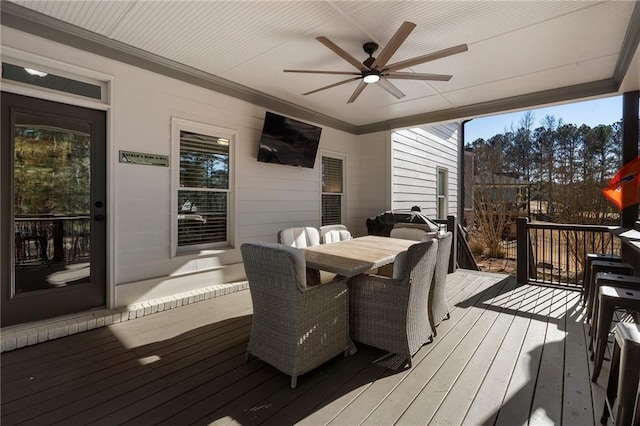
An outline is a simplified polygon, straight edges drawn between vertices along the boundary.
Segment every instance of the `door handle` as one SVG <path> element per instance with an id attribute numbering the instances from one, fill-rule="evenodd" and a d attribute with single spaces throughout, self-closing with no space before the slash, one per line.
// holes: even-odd
<path id="1" fill-rule="evenodd" d="M 94 220 L 100 222 L 105 220 L 106 219 L 104 215 L 100 214 L 98 214 L 94 216 Z"/>

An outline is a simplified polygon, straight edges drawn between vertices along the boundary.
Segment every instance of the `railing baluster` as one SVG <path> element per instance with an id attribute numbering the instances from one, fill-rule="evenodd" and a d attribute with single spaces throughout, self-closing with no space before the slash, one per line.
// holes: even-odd
<path id="1" fill-rule="evenodd" d="M 620 248 L 607 226 L 540 223 L 530 223 L 524 222 L 523 227 L 526 231 L 518 234 L 518 245 L 523 235 L 528 235 L 532 249 L 524 250 L 519 250 L 517 254 L 518 268 L 524 265 L 520 262 L 526 262 L 530 270 L 528 277 L 530 282 L 555 285 L 576 289 L 581 286 L 580 277 L 584 276 L 584 257 L 588 252 L 619 254 Z M 536 275 L 534 269 L 540 267 L 543 276 Z"/>
<path id="2" fill-rule="evenodd" d="M 546 243 L 547 239 L 545 230 L 543 228 L 542 232 L 543 248 L 543 254 L 542 258 L 543 266 L 543 280 L 547 281 L 546 280 L 547 258 L 546 247 L 547 247 Z"/>

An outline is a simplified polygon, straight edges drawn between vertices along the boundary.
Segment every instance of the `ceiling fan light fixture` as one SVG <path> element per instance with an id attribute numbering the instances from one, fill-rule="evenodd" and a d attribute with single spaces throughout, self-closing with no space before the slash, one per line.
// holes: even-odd
<path id="1" fill-rule="evenodd" d="M 371 74 L 367 74 L 363 77 L 363 81 L 368 84 L 375 83 L 379 81 L 380 80 L 380 76 L 379 75 L 374 73 L 369 73 Z"/>

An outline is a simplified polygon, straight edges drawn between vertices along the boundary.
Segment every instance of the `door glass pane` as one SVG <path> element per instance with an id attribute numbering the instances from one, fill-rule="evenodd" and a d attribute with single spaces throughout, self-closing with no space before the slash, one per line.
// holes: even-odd
<path id="1" fill-rule="evenodd" d="M 86 121 L 16 112 L 14 116 L 14 236 L 14 288 L 15 294 L 89 282 L 90 248 L 91 241 L 90 198 L 91 171 L 90 167 L 91 127 Z"/>

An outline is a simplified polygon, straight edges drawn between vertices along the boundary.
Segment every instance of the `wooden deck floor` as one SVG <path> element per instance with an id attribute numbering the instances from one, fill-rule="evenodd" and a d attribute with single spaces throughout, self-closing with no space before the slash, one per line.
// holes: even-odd
<path id="1" fill-rule="evenodd" d="M 1 423 L 5 426 L 16 424 L 210 424 L 262 424 L 353 425 L 360 424 L 443 425 L 598 424 L 609 365 L 606 361 L 598 384 L 592 386 L 580 306 L 576 292 L 527 285 L 518 287 L 512 277 L 461 270 L 448 276 L 451 318 L 440 325 L 434 343 L 425 346 L 415 355 L 412 369 L 390 371 L 371 363 L 383 352 L 360 344 L 356 355 L 338 358 L 299 378 L 297 390 L 289 389 L 289 378 L 257 359 L 246 364 L 244 356 L 252 319 L 249 291 L 241 292 L 2 354 L 1 358 Z"/>

